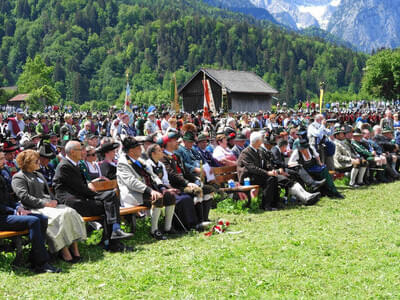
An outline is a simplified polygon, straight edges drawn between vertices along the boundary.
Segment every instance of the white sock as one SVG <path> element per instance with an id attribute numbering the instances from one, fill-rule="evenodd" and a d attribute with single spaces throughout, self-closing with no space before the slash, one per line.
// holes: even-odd
<path id="1" fill-rule="evenodd" d="M 172 226 L 172 221 L 174 213 L 175 205 L 165 206 L 165 225 L 164 227 L 165 231 L 170 231 Z"/>
<path id="2" fill-rule="evenodd" d="M 157 207 L 153 207 L 152 209 L 151 220 L 151 233 L 154 233 L 158 228 L 158 222 L 161 212 L 161 208 Z"/>
<path id="3" fill-rule="evenodd" d="M 363 179 L 367 169 L 366 167 L 361 167 L 359 171 L 358 178 L 358 184 L 362 184 L 363 183 Z"/>
<path id="4" fill-rule="evenodd" d="M 359 168 L 355 168 L 353 167 L 350 174 L 350 183 L 348 184 L 353 185 L 356 183 L 356 179 L 359 172 Z"/>

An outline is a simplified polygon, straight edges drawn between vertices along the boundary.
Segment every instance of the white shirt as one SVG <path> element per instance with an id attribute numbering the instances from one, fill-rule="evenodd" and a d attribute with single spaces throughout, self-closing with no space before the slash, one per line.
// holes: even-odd
<path id="1" fill-rule="evenodd" d="M 300 154 L 299 149 L 294 149 L 289 159 L 288 164 L 289 167 L 298 165 L 299 157 Z M 310 145 L 310 148 L 313 153 L 314 158 L 318 158 L 319 156 L 318 152 L 316 151 L 314 147 Z M 306 162 L 312 158 L 310 151 L 307 149 L 310 159 L 307 160 L 303 155 L 303 158 Z"/>
<path id="2" fill-rule="evenodd" d="M 76 167 L 78 164 L 78 163 L 74 161 L 73 161 L 67 154 L 65 158 L 69 161 Z"/>

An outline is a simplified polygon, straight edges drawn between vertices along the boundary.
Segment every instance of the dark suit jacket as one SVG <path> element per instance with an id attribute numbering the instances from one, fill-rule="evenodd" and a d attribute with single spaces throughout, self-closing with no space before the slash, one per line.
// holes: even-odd
<path id="1" fill-rule="evenodd" d="M 272 159 L 274 166 L 276 166 L 278 168 L 287 168 L 287 164 L 286 166 L 284 155 L 281 153 L 279 148 L 277 147 L 279 146 L 274 146 L 271 150 L 272 155 Z"/>
<path id="2" fill-rule="evenodd" d="M 182 161 L 181 160 L 179 155 L 176 155 L 177 159 L 177 161 L 176 161 L 170 156 L 165 153 L 164 152 L 164 156 L 161 161 L 165 166 L 168 174 L 168 178 L 172 187 L 176 188 L 181 189 L 185 188 L 189 182 L 195 182 L 196 178 L 197 177 L 193 176 L 190 172 L 187 172 Z M 181 169 L 182 173 L 178 173 L 178 167 Z"/>
<path id="3" fill-rule="evenodd" d="M 260 154 L 256 150 L 249 146 L 242 151 L 238 159 L 237 164 L 238 177 L 240 182 L 243 184 L 244 178 L 248 177 L 253 178 L 251 177 L 259 176 L 268 177 L 267 171 L 262 168 L 263 163 Z"/>
<path id="4" fill-rule="evenodd" d="M 57 200 L 61 203 L 65 203 L 67 199 L 68 200 L 73 200 L 73 198 L 83 200 L 91 199 L 98 194 L 89 189 L 86 180 L 80 170 L 78 166 L 74 166 L 68 159 L 63 159 L 59 164 L 56 169 L 55 175 L 53 181 L 55 191 Z"/>
<path id="5" fill-rule="evenodd" d="M 394 152 L 395 150 L 395 145 L 392 143 L 391 143 L 390 139 L 386 137 L 383 135 L 375 135 L 373 139 L 382 149 L 385 152 Z"/>

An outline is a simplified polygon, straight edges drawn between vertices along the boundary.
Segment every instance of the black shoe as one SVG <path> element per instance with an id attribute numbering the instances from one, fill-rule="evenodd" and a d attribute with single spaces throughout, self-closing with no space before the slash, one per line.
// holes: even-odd
<path id="1" fill-rule="evenodd" d="M 58 258 L 64 262 L 68 263 L 73 264 L 77 262 L 78 262 L 76 258 L 73 256 L 72 255 L 72 259 L 68 260 L 65 259 L 62 254 L 61 251 L 58 254 Z"/>
<path id="2" fill-rule="evenodd" d="M 116 229 L 118 230 L 113 231 L 110 238 L 111 240 L 120 239 L 124 239 L 129 238 L 133 236 L 133 233 L 126 233 L 120 229 Z"/>
<path id="3" fill-rule="evenodd" d="M 60 273 L 61 271 L 61 269 L 53 266 L 48 263 L 46 263 L 41 266 L 39 266 L 35 267 L 34 271 L 37 273 Z"/>
<path id="4" fill-rule="evenodd" d="M 345 197 L 341 194 L 338 192 L 334 193 L 332 196 L 332 198 L 337 199 L 344 199 Z"/>
<path id="5" fill-rule="evenodd" d="M 151 232 L 151 236 L 158 240 L 165 240 L 168 238 L 162 234 L 161 231 L 157 230 L 155 230 L 152 234 Z"/>
<path id="6" fill-rule="evenodd" d="M 169 231 L 164 231 L 164 234 L 171 235 L 175 235 L 180 233 L 180 232 L 176 230 L 172 227 Z"/>
<path id="7" fill-rule="evenodd" d="M 314 181 L 314 182 L 311 186 L 311 190 L 314 192 L 318 190 L 321 186 L 325 184 L 326 180 L 327 179 L 323 179 L 319 181 Z"/>
<path id="8" fill-rule="evenodd" d="M 127 246 L 120 242 L 114 240 L 114 242 L 110 241 L 112 242 L 106 247 L 105 248 L 104 246 L 105 250 L 112 252 L 132 252 L 136 250 L 134 247 Z"/>
<path id="9" fill-rule="evenodd" d="M 263 210 L 266 211 L 276 211 L 279 209 L 275 207 L 266 206 L 268 207 L 264 207 Z"/>

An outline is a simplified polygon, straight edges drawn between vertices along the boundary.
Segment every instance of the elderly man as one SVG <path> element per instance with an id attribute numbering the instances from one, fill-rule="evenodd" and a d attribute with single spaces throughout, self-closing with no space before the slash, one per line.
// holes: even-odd
<path id="1" fill-rule="evenodd" d="M 392 115 L 392 113 L 390 109 L 389 109 L 385 111 L 385 118 L 382 118 L 380 122 L 380 126 L 381 128 L 385 128 L 393 130 L 394 128 L 394 121 Z"/>
<path id="2" fill-rule="evenodd" d="M 82 158 L 82 147 L 80 142 L 76 141 L 70 141 L 65 145 L 66 158 L 61 161 L 57 167 L 53 181 L 56 195 L 59 202 L 71 207 L 83 216 L 92 216 L 105 215 L 105 222 L 109 228 L 107 228 L 108 236 L 105 236 L 105 249 L 112 251 L 122 251 L 131 250 L 115 240 L 131 237 L 134 234 L 129 234 L 122 231 L 120 227 L 120 215 L 119 210 L 120 204 L 119 200 L 114 191 L 110 191 L 98 193 L 90 189 L 84 177 L 79 168 L 78 163 Z"/>
<path id="3" fill-rule="evenodd" d="M 245 178 L 249 177 L 251 184 L 262 186 L 263 191 L 261 204 L 261 208 L 265 210 L 277 210 L 279 203 L 279 193 L 277 176 L 279 171 L 275 170 L 268 171 L 263 168 L 263 162 L 259 153 L 259 149 L 263 141 L 263 134 L 260 132 L 253 132 L 250 136 L 250 145 L 240 153 L 238 161 L 237 170 L 240 183 L 243 184 Z"/>

